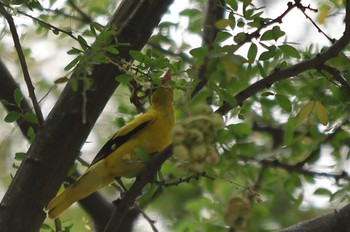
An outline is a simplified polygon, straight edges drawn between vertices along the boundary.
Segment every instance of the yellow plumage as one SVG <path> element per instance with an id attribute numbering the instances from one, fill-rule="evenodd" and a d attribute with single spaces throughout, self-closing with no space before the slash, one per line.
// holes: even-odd
<path id="1" fill-rule="evenodd" d="M 143 167 L 143 164 L 135 153 L 135 149 L 141 149 L 150 154 L 158 153 L 170 143 L 170 133 L 175 123 L 175 119 L 173 101 L 173 93 L 172 89 L 165 87 L 158 87 L 153 94 L 150 109 L 145 113 L 139 116 L 123 127 L 106 143 L 97 155 L 90 166 L 80 178 L 52 200 L 47 206 L 48 216 L 53 219 L 57 217 L 66 209 L 75 202 L 86 197 L 100 188 L 113 182 L 115 177 L 130 176 Z"/>

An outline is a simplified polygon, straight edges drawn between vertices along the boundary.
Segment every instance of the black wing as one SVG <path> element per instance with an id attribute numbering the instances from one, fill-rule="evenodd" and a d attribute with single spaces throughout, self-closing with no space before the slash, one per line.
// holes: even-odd
<path id="1" fill-rule="evenodd" d="M 146 121 L 136 127 L 131 131 L 128 133 L 121 136 L 114 137 L 114 136 L 108 141 L 105 144 L 98 153 L 93 160 L 90 165 L 90 167 L 96 163 L 110 155 L 116 149 L 127 141 L 134 136 L 149 124 L 152 121 Z"/>

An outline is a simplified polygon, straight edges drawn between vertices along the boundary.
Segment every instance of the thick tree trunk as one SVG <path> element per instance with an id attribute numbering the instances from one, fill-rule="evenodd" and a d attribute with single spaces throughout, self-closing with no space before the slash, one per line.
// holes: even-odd
<path id="1" fill-rule="evenodd" d="M 27 157 L 22 163 L 0 205 L 0 225 L 1 231 L 22 232 L 34 232 L 39 231 L 40 227 L 46 216 L 43 209 L 48 202 L 56 193 L 59 187 L 73 163 L 80 149 L 94 124 L 108 100 L 118 85 L 114 77 L 124 73 L 112 64 L 102 64 L 94 66 L 90 79 L 93 81 L 93 89 L 86 94 L 86 99 L 83 99 L 81 92 L 72 90 L 69 82 L 62 93 L 55 106 L 39 130 L 33 143 L 27 153 Z M 159 22 L 162 15 L 171 4 L 172 0 L 124 0 L 110 22 L 117 28 L 116 36 L 119 42 L 129 43 L 131 45 L 120 50 L 120 55 L 116 58 L 129 60 L 129 50 L 140 50 L 144 45 Z M 83 110 L 83 103 L 87 99 L 85 110 Z M 79 78 L 79 75 L 72 75 L 72 78 Z M 84 115 L 87 121 L 82 120 Z"/>

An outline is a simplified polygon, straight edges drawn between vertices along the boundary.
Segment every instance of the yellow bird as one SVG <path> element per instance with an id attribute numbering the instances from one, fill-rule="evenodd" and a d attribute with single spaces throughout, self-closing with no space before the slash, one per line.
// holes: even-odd
<path id="1" fill-rule="evenodd" d="M 161 86 L 156 89 L 152 95 L 151 101 L 151 105 L 148 111 L 134 119 L 123 127 L 104 145 L 95 158 L 88 169 L 78 179 L 60 194 L 50 201 L 46 208 L 49 218 L 54 219 L 75 202 L 86 197 L 101 188 L 113 182 L 116 177 L 130 176 L 141 170 L 144 165 L 142 161 L 135 153 L 135 149 L 140 149 L 150 154 L 154 154 L 160 151 L 170 144 L 171 131 L 175 123 L 175 118 L 173 102 L 173 91 L 170 87 Z M 169 70 L 162 81 L 167 82 L 166 78 L 170 76 Z"/>

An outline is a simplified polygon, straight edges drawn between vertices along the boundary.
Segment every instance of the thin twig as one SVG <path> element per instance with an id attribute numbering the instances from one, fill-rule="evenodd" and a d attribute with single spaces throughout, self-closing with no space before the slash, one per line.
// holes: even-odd
<path id="1" fill-rule="evenodd" d="M 300 167 L 298 165 L 294 164 L 288 164 L 280 161 L 276 159 L 261 159 L 244 157 L 240 157 L 243 161 L 248 162 L 256 162 L 267 167 L 274 167 L 283 169 L 289 172 L 295 172 L 308 176 L 317 177 L 315 176 L 322 177 L 326 177 L 335 179 L 337 181 L 341 179 L 348 181 L 350 181 L 350 175 L 345 171 L 344 170 L 335 174 L 328 173 L 324 172 L 319 172 L 311 170 L 306 168 Z"/>
<path id="2" fill-rule="evenodd" d="M 207 0 L 206 6 L 205 23 L 204 21 L 202 40 L 202 46 L 208 46 L 209 51 L 212 50 L 214 41 L 219 31 L 216 27 L 215 23 L 224 17 L 224 10 L 223 5 L 225 4 L 223 0 Z M 198 79 L 199 81 L 194 88 L 190 98 L 192 98 L 195 96 L 204 88 L 208 81 L 207 74 L 207 68 L 210 61 L 209 57 L 205 57 L 203 63 L 198 70 Z"/>
<path id="3" fill-rule="evenodd" d="M 84 22 L 90 23 L 93 22 L 93 21 L 89 15 L 87 14 L 77 6 L 73 0 L 68 0 L 69 5 L 80 14 Z"/>
<path id="4" fill-rule="evenodd" d="M 344 77 L 342 77 L 340 73 L 337 69 L 327 65 L 323 64 L 322 66 L 321 64 L 321 69 L 325 70 L 326 71 L 332 75 L 335 79 L 336 80 L 345 88 L 346 88 L 349 93 L 350 93 L 350 86 L 349 84 Z"/>
<path id="5" fill-rule="evenodd" d="M 44 21 L 26 13 L 20 10 L 16 11 L 20 14 L 24 15 L 30 18 L 34 21 L 38 22 L 39 24 L 44 25 L 50 29 L 50 30 L 56 34 L 58 33 L 56 32 L 60 32 L 67 35 L 75 40 L 79 42 L 78 38 L 77 37 L 73 35 L 72 31 L 67 31 L 55 26 Z"/>
<path id="6" fill-rule="evenodd" d="M 20 62 L 25 81 L 28 89 L 29 95 L 31 99 L 33 104 L 34 110 L 38 119 L 39 124 L 42 124 L 44 121 L 43 115 L 41 111 L 40 106 L 37 100 L 35 93 L 35 89 L 32 83 L 31 79 L 26 62 L 19 38 L 12 16 L 7 12 L 2 3 L 0 3 L 0 12 L 5 18 L 9 25 L 12 36 L 15 46 Z"/>
<path id="7" fill-rule="evenodd" d="M 202 172 L 189 176 L 185 178 L 180 178 L 176 181 L 171 182 L 159 181 L 155 180 L 152 182 L 163 187 L 167 187 L 178 186 L 180 184 L 184 183 L 188 183 L 193 179 L 197 180 L 201 177 L 203 177 L 207 178 L 211 180 L 215 180 L 215 178 L 211 176 L 209 176 L 205 171 L 203 172 Z"/>
<path id="8" fill-rule="evenodd" d="M 155 225 L 156 221 L 152 219 L 142 210 L 140 206 L 136 205 L 135 206 L 142 215 L 144 217 L 151 227 L 153 231 L 154 232 L 158 232 L 158 230 Z"/>

